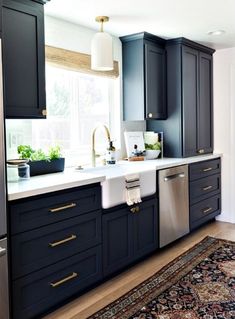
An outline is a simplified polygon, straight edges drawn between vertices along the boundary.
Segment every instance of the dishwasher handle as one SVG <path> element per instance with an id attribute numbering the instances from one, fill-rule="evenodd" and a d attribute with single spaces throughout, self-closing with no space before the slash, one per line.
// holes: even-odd
<path id="1" fill-rule="evenodd" d="M 177 178 L 184 178 L 185 176 L 185 174 L 183 173 L 177 173 L 179 174 L 175 174 L 167 176 L 164 178 L 164 181 L 170 181 Z"/>
<path id="2" fill-rule="evenodd" d="M 5 248 L 1 248 L 0 246 L 0 257 L 4 256 L 5 254 L 6 256 L 6 249 Z"/>

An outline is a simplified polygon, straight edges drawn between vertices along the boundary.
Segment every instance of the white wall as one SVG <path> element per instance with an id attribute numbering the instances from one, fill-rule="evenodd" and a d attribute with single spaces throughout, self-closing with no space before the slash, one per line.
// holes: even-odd
<path id="1" fill-rule="evenodd" d="M 47 45 L 49 45 L 61 48 L 75 51 L 83 53 L 90 54 L 91 42 L 93 36 L 97 31 L 78 25 L 65 21 L 48 16 L 45 16 L 45 41 Z M 121 157 L 125 156 L 125 150 L 123 134 L 124 130 L 131 131 L 139 130 L 144 131 L 146 127 L 145 121 L 135 122 L 122 122 L 123 115 L 122 96 L 122 87 L 121 89 L 122 81 L 122 47 L 121 42 L 118 38 L 113 36 L 113 41 L 114 59 L 119 62 L 120 76 L 120 80 L 119 89 L 120 89 L 118 101 L 116 107 L 119 108 L 119 112 L 117 112 L 117 116 L 120 118 L 121 126 L 118 138 L 120 141 L 121 153 Z"/>
<path id="2" fill-rule="evenodd" d="M 217 219 L 229 222 L 235 222 L 235 48 L 217 50 L 214 56 L 214 146 L 216 153 L 223 153 L 222 164 L 222 215 Z"/>

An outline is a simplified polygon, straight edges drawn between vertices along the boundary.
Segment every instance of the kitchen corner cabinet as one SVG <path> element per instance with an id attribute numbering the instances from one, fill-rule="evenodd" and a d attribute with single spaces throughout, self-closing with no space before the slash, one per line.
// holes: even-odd
<path id="1" fill-rule="evenodd" d="M 24 0 L 20 1 L 10 0 L 3 0 L 2 9 L 2 36 L 3 58 L 4 103 L 6 118 L 45 118 L 46 112 L 45 74 L 45 59 L 44 26 L 44 7 L 41 1 L 36 1 Z"/>
<path id="2" fill-rule="evenodd" d="M 164 45 L 165 45 L 165 40 L 145 32 L 137 34 L 121 37 L 123 57 L 123 92 L 124 114 L 124 120 L 129 121 L 135 121 L 149 119 L 164 119 L 167 117 L 166 106 L 166 57 Z"/>
<path id="3" fill-rule="evenodd" d="M 122 205 L 112 210 L 106 211 L 103 215 L 102 223 L 103 229 L 103 266 L 104 276 L 110 275 L 123 268 L 144 256 L 154 251 L 158 248 L 158 213 L 157 198 L 152 199 L 146 199 L 140 204 L 129 207 Z"/>
<path id="4" fill-rule="evenodd" d="M 214 50 L 198 44 L 184 38 L 180 38 L 167 41 L 166 47 L 167 55 L 167 99 L 168 117 L 166 121 L 152 121 L 147 123 L 148 130 L 160 131 L 164 131 L 164 155 L 170 157 L 186 157 L 213 152 L 213 112 L 212 89 L 212 57 Z"/>

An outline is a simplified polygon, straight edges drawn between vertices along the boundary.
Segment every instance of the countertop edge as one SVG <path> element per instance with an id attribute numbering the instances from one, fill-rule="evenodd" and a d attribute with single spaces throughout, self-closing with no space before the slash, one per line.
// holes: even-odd
<path id="1" fill-rule="evenodd" d="M 53 185 L 31 190 L 31 191 L 25 190 L 27 191 L 18 192 L 10 194 L 8 194 L 8 201 L 12 201 L 21 199 L 35 196 L 54 192 L 72 188 L 77 187 L 89 185 L 102 182 L 105 180 L 105 176 L 97 176 L 89 179 L 85 179 L 81 181 L 77 181 L 69 182 L 63 184 Z"/>
<path id="2" fill-rule="evenodd" d="M 82 180 L 68 181 L 56 184 L 32 189 L 32 190 L 27 189 L 25 190 L 18 190 L 8 193 L 8 201 L 12 201 L 21 199 L 35 196 L 54 192 L 66 189 L 77 187 L 94 184 L 95 183 L 101 183 L 106 180 L 106 176 L 100 175 L 91 175 L 92 176 L 86 177 Z M 156 170 L 156 171 L 169 168 L 174 166 L 187 165 L 203 161 L 212 160 L 217 158 L 221 158 L 224 154 L 208 154 L 194 157 L 184 158 L 169 158 L 159 159 L 159 165 L 156 163 L 158 160 L 153 160 L 155 162 L 149 161 L 150 167 L 149 165 L 149 170 Z M 173 162 L 168 163 L 160 162 L 162 160 L 172 160 Z M 146 172 L 146 166 L 144 170 Z"/>

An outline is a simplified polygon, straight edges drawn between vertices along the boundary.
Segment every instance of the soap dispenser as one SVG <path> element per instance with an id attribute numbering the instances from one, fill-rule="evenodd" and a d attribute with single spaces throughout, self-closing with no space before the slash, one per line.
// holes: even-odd
<path id="1" fill-rule="evenodd" d="M 109 147 L 107 148 L 106 159 L 106 163 L 109 164 L 115 164 L 116 162 L 116 150 L 113 144 L 113 141 L 110 141 L 109 143 Z"/>

